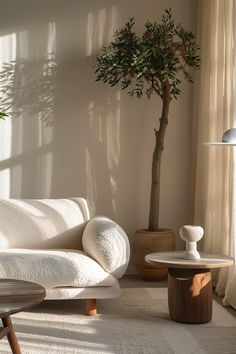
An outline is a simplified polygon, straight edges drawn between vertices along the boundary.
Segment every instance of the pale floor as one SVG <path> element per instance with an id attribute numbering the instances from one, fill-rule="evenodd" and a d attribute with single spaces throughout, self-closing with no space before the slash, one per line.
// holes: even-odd
<path id="1" fill-rule="evenodd" d="M 45 301 L 40 305 L 34 308 L 32 312 L 39 312 L 43 310 L 49 313 L 67 313 L 71 311 L 73 313 L 75 312 L 75 308 L 74 304 L 76 303 L 76 314 L 85 314 L 85 302 L 83 301 L 69 300 L 71 301 L 65 300 L 61 300 L 57 301 L 53 300 L 54 301 Z M 122 289 L 128 288 L 139 289 L 144 288 L 148 289 L 149 288 L 167 288 L 167 281 L 155 282 L 145 281 L 140 279 L 138 275 L 125 275 L 123 278 L 119 279 L 119 283 Z M 230 307 L 225 307 L 221 306 L 236 319 L 236 310 Z M 213 300 L 217 302 L 218 304 L 222 304 L 222 298 L 218 296 L 213 292 Z M 98 310 L 99 312 L 100 302 L 104 300 L 98 300 Z M 105 300 L 106 301 L 111 301 L 109 299 Z M 168 300 L 166 297 L 166 303 Z"/>
<path id="2" fill-rule="evenodd" d="M 64 354 L 69 353 L 98 354 L 134 354 L 138 353 L 149 354 L 188 354 L 192 353 L 205 354 L 236 354 L 236 311 L 231 308 L 220 306 L 222 299 L 214 295 L 213 318 L 211 322 L 199 325 L 188 325 L 172 321 L 168 314 L 167 282 L 145 282 L 135 275 L 127 275 L 119 280 L 123 291 L 119 298 L 98 300 L 98 316 L 85 316 L 85 302 L 75 300 L 47 301 L 27 312 L 22 312 L 13 316 L 13 321 L 23 354 Z M 0 354 L 11 353 L 6 338 L 0 341 Z"/>
<path id="3" fill-rule="evenodd" d="M 141 279 L 140 279 L 138 275 L 126 275 L 121 279 L 119 281 L 121 288 L 167 288 L 168 284 L 167 280 L 165 281 L 155 282 L 145 281 Z M 213 290 L 213 300 L 217 302 L 218 304 L 222 304 L 222 297 L 218 296 Z M 236 318 L 236 310 L 231 307 L 224 307 L 224 309 Z"/>

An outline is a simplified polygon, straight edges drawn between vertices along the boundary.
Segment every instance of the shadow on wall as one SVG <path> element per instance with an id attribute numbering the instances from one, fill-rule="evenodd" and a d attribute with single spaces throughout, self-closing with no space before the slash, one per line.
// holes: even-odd
<path id="1" fill-rule="evenodd" d="M 0 156 L 0 197 L 34 198 L 83 196 L 88 200 L 93 213 L 98 212 L 112 217 L 117 207 L 118 181 L 117 176 L 120 161 L 120 93 L 97 85 L 91 59 L 100 47 L 105 44 L 114 30 L 116 15 L 115 6 L 106 9 L 92 8 L 90 1 L 88 6 L 74 2 L 69 10 L 60 0 L 54 14 L 51 10 L 37 13 L 37 8 L 32 8 L 32 14 L 38 15 L 36 25 L 30 17 L 30 9 L 26 20 L 23 7 L 20 14 L 13 8 L 15 22 L 10 24 L 3 21 L 6 26 L 0 39 L 0 49 L 3 54 L 0 64 L 1 109 L 7 111 L 12 119 L 1 123 L 0 128 L 1 151 Z M 63 5 L 65 9 L 64 19 L 58 8 Z M 3 12 L 6 17 L 8 9 L 8 4 Z M 26 1 L 25 5 L 31 7 L 30 3 Z M 44 19 L 47 12 L 47 23 Z"/>
<path id="2" fill-rule="evenodd" d="M 4 97 L 1 100 L 1 107 L 3 110 L 8 112 L 12 119 L 19 118 L 22 114 L 26 114 L 30 116 L 38 116 L 46 126 L 53 126 L 53 115 L 55 107 L 55 87 L 56 67 L 55 54 L 51 52 L 49 55 L 38 59 L 29 59 L 19 58 L 2 64 L 2 69 L 0 72 L 0 97 Z"/>

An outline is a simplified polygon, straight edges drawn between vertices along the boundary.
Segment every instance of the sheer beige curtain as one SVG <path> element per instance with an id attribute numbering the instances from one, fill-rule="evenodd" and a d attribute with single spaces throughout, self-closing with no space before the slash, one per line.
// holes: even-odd
<path id="1" fill-rule="evenodd" d="M 202 66 L 195 83 L 194 114 L 193 145 L 196 149 L 193 155 L 193 166 L 195 178 L 194 185 L 195 186 L 193 203 L 194 207 L 193 215 L 194 223 L 202 225 L 205 230 L 203 245 L 204 251 L 230 255 L 234 255 L 234 239 L 235 235 L 234 226 L 234 202 L 233 198 L 234 178 L 233 149 L 229 147 L 207 146 L 203 142 L 221 141 L 223 132 L 234 126 L 235 99 L 236 95 L 235 84 L 235 47 L 236 39 L 234 25 L 236 0 L 199 0 L 198 19 L 198 42 L 201 49 Z M 215 274 L 215 283 L 218 294 L 222 295 L 226 292 L 225 303 L 227 303 L 227 294 L 232 292 L 232 285 L 236 284 L 236 277 L 231 274 L 230 279 L 226 271 Z M 232 305 L 236 307 L 236 290 L 234 294 L 235 301 Z"/>

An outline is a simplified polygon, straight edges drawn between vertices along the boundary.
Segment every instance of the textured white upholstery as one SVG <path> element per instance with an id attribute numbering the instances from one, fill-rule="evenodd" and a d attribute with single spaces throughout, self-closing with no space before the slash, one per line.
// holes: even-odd
<path id="1" fill-rule="evenodd" d="M 103 216 L 97 216 L 90 220 L 86 226 L 83 233 L 82 240 L 83 249 L 92 257 L 109 273 L 113 274 L 116 278 L 120 278 L 126 270 L 128 265 L 130 255 L 130 251 L 129 242 L 127 237 L 124 231 L 118 224 L 111 220 Z"/>
<path id="2" fill-rule="evenodd" d="M 89 213 L 86 200 L 82 198 L 76 198 L 72 199 L 52 199 L 32 200 L 16 199 L 0 200 L 0 248 L 14 248 L 18 247 L 23 248 L 62 248 L 81 249 L 81 238 L 83 229 L 86 223 L 89 219 Z"/>
<path id="3" fill-rule="evenodd" d="M 0 200 L 0 278 L 8 278 L 32 281 L 43 285 L 46 289 L 46 299 L 105 298 L 118 296 L 120 292 L 119 285 L 116 279 L 122 275 L 126 270 L 129 258 L 129 245 L 127 237 L 124 232 L 117 224 L 106 218 L 95 218 L 89 222 L 90 217 L 86 200 L 82 198 L 74 198 L 70 199 L 48 199 L 36 200 L 16 199 Z M 88 223 L 84 239 L 86 253 L 83 252 L 82 242 L 83 232 Z"/>
<path id="4" fill-rule="evenodd" d="M 49 300 L 72 299 L 86 299 L 91 298 L 98 299 L 113 298 L 117 297 L 121 294 L 121 290 L 118 282 L 116 279 L 116 283 L 112 286 L 106 286 L 92 287 L 80 288 L 68 287 L 58 288 L 48 289 L 46 293 L 46 299 Z"/>
<path id="5" fill-rule="evenodd" d="M 110 286 L 114 285 L 116 281 L 112 275 L 104 271 L 104 269 L 96 262 L 82 251 L 66 250 L 42 250 L 20 249 L 7 249 L 0 252 L 0 278 L 14 279 L 32 281 L 41 285 L 48 289 L 67 286 L 74 287 Z"/>

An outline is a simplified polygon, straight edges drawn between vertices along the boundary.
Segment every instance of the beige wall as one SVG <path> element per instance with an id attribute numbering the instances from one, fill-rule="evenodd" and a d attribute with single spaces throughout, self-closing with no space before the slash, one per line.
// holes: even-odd
<path id="1" fill-rule="evenodd" d="M 140 33 L 146 20 L 158 21 L 164 9 L 171 6 L 175 17 L 191 30 L 195 30 L 196 13 L 194 0 L 103 0 L 66 0 L 8 0 L 1 4 L 0 60 L 6 72 L 1 77 L 1 87 L 6 81 L 6 74 L 9 78 L 6 89 L 8 102 L 15 113 L 12 121 L 0 122 L 0 197 L 18 197 L 33 198 L 83 196 L 88 200 L 93 213 L 107 215 L 121 224 L 131 239 L 136 228 L 147 226 L 149 200 L 151 157 L 154 141 L 153 129 L 156 125 L 160 110 L 160 100 L 155 96 L 149 101 L 145 98 L 140 101 L 96 82 L 92 64 L 99 48 L 107 43 L 113 32 L 127 21 L 129 17 L 134 16 L 136 20 L 136 28 Z M 192 88 L 186 84 L 183 88 L 183 93 L 177 102 L 172 102 L 170 113 L 170 122 L 167 134 L 162 169 L 161 214 L 161 225 L 170 227 L 177 231 L 179 226 L 187 222 L 188 211 L 190 126 L 192 99 Z M 53 52 L 58 66 L 49 70 L 48 66 L 53 64 L 45 59 L 49 52 Z M 13 66 L 3 65 L 13 59 Z M 48 71 L 47 83 L 45 79 L 45 67 Z"/>

